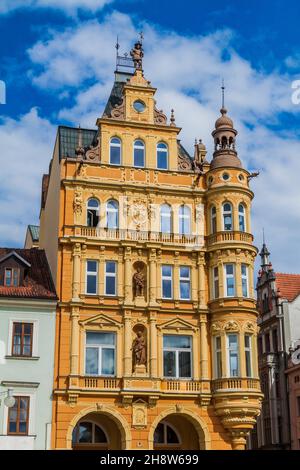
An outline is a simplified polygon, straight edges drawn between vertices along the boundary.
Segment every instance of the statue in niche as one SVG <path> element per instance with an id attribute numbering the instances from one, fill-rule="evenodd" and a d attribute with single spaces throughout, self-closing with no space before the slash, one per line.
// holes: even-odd
<path id="1" fill-rule="evenodd" d="M 133 276 L 134 289 L 136 297 L 145 295 L 144 294 L 145 282 L 145 277 L 140 266 L 139 267 L 138 265 L 137 270 Z"/>
<path id="2" fill-rule="evenodd" d="M 136 338 L 134 339 L 132 347 L 133 355 L 133 363 L 135 369 L 135 366 L 146 365 L 146 343 L 143 332 L 142 330 L 138 330 L 136 334 Z"/>

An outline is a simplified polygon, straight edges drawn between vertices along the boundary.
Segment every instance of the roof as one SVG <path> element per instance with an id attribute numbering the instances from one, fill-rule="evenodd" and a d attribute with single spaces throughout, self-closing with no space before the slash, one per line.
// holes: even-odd
<path id="1" fill-rule="evenodd" d="M 121 104 L 123 100 L 123 89 L 125 84 L 126 83 L 122 82 L 115 81 L 108 100 L 106 106 L 104 110 L 103 116 L 110 116 L 111 114 L 112 109 L 113 109 Z"/>
<path id="2" fill-rule="evenodd" d="M 33 241 L 38 242 L 39 240 L 39 231 L 40 227 L 35 225 L 28 225 L 28 228 L 29 230 Z"/>
<path id="3" fill-rule="evenodd" d="M 94 129 L 89 129 L 75 128 L 64 126 L 59 126 L 58 130 L 59 136 L 59 155 L 60 159 L 67 157 L 72 158 L 76 158 L 76 154 L 75 151 L 78 146 L 79 140 L 79 133 L 81 130 L 82 144 L 85 149 L 86 148 L 90 147 L 96 139 L 96 136 L 98 131 Z"/>
<path id="4" fill-rule="evenodd" d="M 23 285 L 19 287 L 9 287 L 0 285 L 0 297 L 27 298 L 57 300 L 57 296 L 45 252 L 37 248 L 26 249 L 12 248 L 0 248 L 0 259 L 6 259 L 10 254 L 15 255 L 16 253 L 18 259 L 22 258 L 29 266 L 25 271 L 25 275 Z"/>
<path id="5" fill-rule="evenodd" d="M 280 290 L 281 296 L 286 299 L 290 302 L 294 300 L 300 293 L 300 274 L 277 273 L 275 273 L 276 279 L 276 287 Z"/>

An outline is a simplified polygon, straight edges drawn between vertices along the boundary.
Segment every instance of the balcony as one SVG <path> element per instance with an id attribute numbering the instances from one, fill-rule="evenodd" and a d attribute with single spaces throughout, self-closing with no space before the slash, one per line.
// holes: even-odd
<path id="1" fill-rule="evenodd" d="M 249 378 L 224 378 L 220 379 L 212 380 L 212 390 L 214 393 L 226 390 L 246 390 L 244 389 L 250 390 L 254 390 L 260 392 L 261 388 L 259 379 Z"/>
<path id="2" fill-rule="evenodd" d="M 207 238 L 207 245 L 210 246 L 216 243 L 222 243 L 230 241 L 231 242 L 241 242 L 245 243 L 252 244 L 254 238 L 252 234 L 244 232 L 236 231 L 222 231 L 209 235 Z"/>
<path id="3" fill-rule="evenodd" d="M 204 236 L 191 234 L 189 235 L 184 235 L 176 233 L 166 233 L 150 231 L 142 231 L 126 229 L 114 229 L 98 228 L 82 226 L 70 227 L 72 226 L 66 226 L 64 232 L 64 236 L 73 236 L 86 238 L 95 240 L 116 241 L 129 241 L 145 243 L 148 242 L 161 243 L 184 246 L 199 247 L 199 248 L 204 246 Z"/>

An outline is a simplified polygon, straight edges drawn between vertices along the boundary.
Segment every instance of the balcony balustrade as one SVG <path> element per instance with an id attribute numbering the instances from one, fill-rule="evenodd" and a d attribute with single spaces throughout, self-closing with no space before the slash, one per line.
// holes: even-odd
<path id="1" fill-rule="evenodd" d="M 252 378 L 240 378 L 227 378 L 217 379 L 212 381 L 212 391 L 215 392 L 227 390 L 255 389 L 256 391 L 260 391 L 260 380 Z"/>
<path id="2" fill-rule="evenodd" d="M 253 235 L 249 233 L 237 231 L 221 231 L 208 236 L 207 239 L 207 245 L 210 246 L 216 243 L 222 243 L 230 241 L 231 242 L 243 242 L 247 243 L 252 244 L 253 240 Z"/>

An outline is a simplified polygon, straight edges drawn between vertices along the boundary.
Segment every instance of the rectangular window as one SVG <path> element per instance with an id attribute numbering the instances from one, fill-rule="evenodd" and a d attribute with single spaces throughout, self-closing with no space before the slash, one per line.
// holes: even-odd
<path id="1" fill-rule="evenodd" d="M 265 353 L 269 353 L 270 351 L 270 335 L 271 334 L 267 333 L 265 335 Z"/>
<path id="2" fill-rule="evenodd" d="M 93 260 L 87 260 L 86 271 L 86 293 L 89 294 L 97 294 L 98 288 L 98 262 Z"/>
<path id="3" fill-rule="evenodd" d="M 106 295 L 115 296 L 116 294 L 116 283 L 117 267 L 117 263 L 114 261 L 107 261 L 105 264 L 105 293 Z"/>
<path id="4" fill-rule="evenodd" d="M 89 375 L 101 375 L 110 376 L 115 375 L 115 333 L 87 332 L 86 335 L 86 344 L 85 367 L 85 373 Z"/>
<path id="5" fill-rule="evenodd" d="M 21 323 L 17 322 L 13 323 L 12 346 L 12 356 L 24 356 L 28 357 L 32 356 L 33 329 L 33 323 Z"/>
<path id="6" fill-rule="evenodd" d="M 190 336 L 173 335 L 163 335 L 163 355 L 164 377 L 177 378 L 191 378 L 191 374 L 192 366 L 191 361 L 192 345 L 191 347 L 192 339 Z"/>
<path id="7" fill-rule="evenodd" d="M 29 406 L 30 398 L 21 396 L 15 396 L 15 402 L 14 406 L 8 409 L 8 429 L 7 431 L 8 435 L 28 435 L 29 413 Z"/>
<path id="8" fill-rule="evenodd" d="M 218 267 L 214 267 L 213 270 L 213 296 L 214 298 L 218 298 L 219 296 L 219 278 Z"/>
<path id="9" fill-rule="evenodd" d="M 235 295 L 235 284 L 234 269 L 234 265 L 232 264 L 225 264 L 225 296 L 228 297 L 234 297 Z"/>
<path id="10" fill-rule="evenodd" d="M 190 277 L 190 268 L 185 266 L 181 266 L 180 269 L 180 299 L 185 300 L 189 300 L 190 298 L 190 288 L 191 284 Z"/>
<path id="11" fill-rule="evenodd" d="M 167 299 L 171 299 L 173 296 L 173 269 L 171 265 L 162 265 L 162 298 Z"/>
<path id="12" fill-rule="evenodd" d="M 8 287 L 18 287 L 19 285 L 19 278 L 20 270 L 17 268 L 6 268 L 5 270 L 4 285 Z"/>
<path id="13" fill-rule="evenodd" d="M 252 351 L 252 337 L 249 335 L 245 335 L 244 341 L 245 351 L 245 358 L 246 372 L 246 376 L 248 377 L 252 377 Z"/>
<path id="14" fill-rule="evenodd" d="M 297 413 L 299 417 L 300 415 L 300 396 L 297 396 Z"/>
<path id="15" fill-rule="evenodd" d="M 227 337 L 227 348 L 228 366 L 229 376 L 232 377 L 237 377 L 239 374 L 239 370 L 238 349 L 238 336 L 235 334 L 229 334 Z"/>
<path id="16" fill-rule="evenodd" d="M 248 267 L 246 264 L 242 264 L 241 267 L 241 271 L 242 289 L 242 293 L 243 297 L 247 297 L 249 296 L 248 291 Z"/>
<path id="17" fill-rule="evenodd" d="M 217 378 L 221 378 L 222 376 L 222 355 L 221 342 L 221 338 L 220 336 L 216 336 L 215 339 L 215 374 Z"/>

